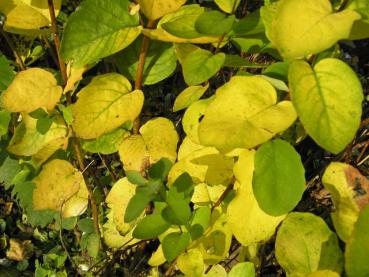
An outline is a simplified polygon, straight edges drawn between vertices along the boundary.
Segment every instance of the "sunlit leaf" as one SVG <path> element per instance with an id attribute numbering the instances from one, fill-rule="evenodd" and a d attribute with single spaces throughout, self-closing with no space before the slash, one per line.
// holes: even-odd
<path id="1" fill-rule="evenodd" d="M 127 79 L 121 75 L 116 73 L 110 73 L 95 77 L 91 82 L 78 93 L 78 101 L 72 106 L 73 118 L 74 116 L 73 127 L 78 137 L 86 139 L 91 139 L 96 138 L 115 129 L 128 121 L 134 121 L 141 111 L 144 99 L 142 91 L 138 90 L 131 92 L 131 85 Z"/>
<path id="2" fill-rule="evenodd" d="M 282 56 L 287 59 L 298 58 L 304 58 L 311 54 L 316 54 L 329 48 L 335 44 L 338 40 L 345 39 L 349 37 L 352 25 L 355 21 L 361 18 L 357 12 L 350 10 L 346 10 L 337 13 L 333 13 L 333 9 L 329 0 L 308 0 L 304 1 L 286 0 L 282 0 L 278 6 L 277 10 L 272 22 L 272 26 L 270 36 L 271 41 L 277 48 Z"/>
<path id="3" fill-rule="evenodd" d="M 1 101 L 3 106 L 7 111 L 14 112 L 22 112 L 29 113 L 40 108 L 44 108 L 49 111 L 53 110 L 58 101 L 61 96 L 62 88 L 58 86 L 55 77 L 49 72 L 40 68 L 30 68 L 17 74 L 13 81 L 5 92 L 1 96 Z"/>
<path id="4" fill-rule="evenodd" d="M 204 86 L 191 86 L 182 91 L 177 97 L 174 103 L 173 110 L 175 112 L 179 111 L 188 107 L 194 102 L 200 99 L 204 93 L 205 93 L 209 86 L 210 85 L 206 85 Z"/>
<path id="5" fill-rule="evenodd" d="M 177 10 L 184 4 L 185 4 L 186 0 L 138 0 L 138 2 L 142 11 L 148 19 L 154 20 L 159 18 L 169 13 L 175 12 Z"/>
<path id="6" fill-rule="evenodd" d="M 359 80 L 352 69 L 347 64 L 337 59 L 329 58 L 319 61 L 312 69 L 306 61 L 295 61 L 291 63 L 288 76 L 289 80 L 292 100 L 301 121 L 308 134 L 321 146 L 332 153 L 337 154 L 343 150 L 353 139 L 360 124 L 361 119 L 363 95 L 362 88 Z"/>
<path id="7" fill-rule="evenodd" d="M 201 277 L 203 273 L 204 269 L 204 263 L 203 258 L 201 252 L 197 249 L 189 249 L 188 251 L 180 255 L 177 260 L 177 265 L 180 271 L 189 277 Z"/>
<path id="8" fill-rule="evenodd" d="M 126 0 L 107 0 L 103 1 L 93 0 L 88 0 L 83 2 L 81 6 L 70 16 L 65 27 L 61 47 L 61 54 L 64 59 L 68 61 L 73 60 L 74 66 L 81 67 L 88 64 L 115 53 L 123 49 L 133 42 L 140 33 L 140 27 L 137 27 L 139 23 L 138 15 L 130 15 L 129 10 L 130 1 Z M 94 20 L 98 17 L 98 21 Z"/>
<path id="9" fill-rule="evenodd" d="M 236 148 L 252 148 L 269 140 L 278 133 L 283 131 L 293 124 L 296 118 L 296 113 L 290 101 L 283 101 L 277 104 L 277 97 L 275 89 L 266 81 L 259 77 L 252 77 L 236 76 L 217 90 L 215 99 L 206 109 L 204 117 L 199 125 L 198 129 L 200 141 L 202 145 L 213 146 L 225 152 L 231 151 Z"/>
<path id="10" fill-rule="evenodd" d="M 316 271 L 325 269 L 335 271 L 341 273 L 343 266 L 343 256 L 339 247 L 336 235 L 332 232 L 321 218 L 309 213 L 291 213 L 282 224 L 278 232 L 275 245 L 276 253 L 276 257 L 279 263 L 287 273 L 287 276 L 305 276 Z"/>

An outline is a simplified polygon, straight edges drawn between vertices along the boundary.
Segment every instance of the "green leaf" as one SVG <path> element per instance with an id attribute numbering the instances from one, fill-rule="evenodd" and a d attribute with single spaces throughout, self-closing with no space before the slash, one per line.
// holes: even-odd
<path id="1" fill-rule="evenodd" d="M 93 153 L 100 153 L 106 155 L 112 154 L 116 152 L 118 152 L 120 144 L 121 144 L 126 137 L 130 134 L 128 131 L 121 128 L 117 128 L 119 129 L 114 130 L 111 132 L 104 134 L 101 136 L 93 140 L 89 141 L 83 141 L 82 144 L 82 148 L 87 151 Z"/>
<path id="2" fill-rule="evenodd" d="M 319 61 L 312 69 L 307 62 L 301 61 L 295 61 L 291 63 L 288 76 L 289 80 L 292 100 L 301 121 L 308 134 L 323 148 L 335 154 L 341 152 L 353 139 L 360 124 L 361 119 L 363 95 L 361 84 L 353 70 L 345 63 L 337 59 L 330 58 Z"/>
<path id="3" fill-rule="evenodd" d="M 242 262 L 244 263 L 239 263 L 234 266 L 228 274 L 228 277 L 255 277 L 255 268 L 253 263 L 251 262 Z"/>
<path id="4" fill-rule="evenodd" d="M 368 238 L 369 230 L 369 205 L 367 205 L 361 212 L 357 221 L 354 226 L 354 230 L 349 240 L 346 245 L 345 260 L 345 264 L 346 272 L 348 277 L 364 277 L 369 275 L 369 266 L 367 257 L 369 252 L 369 236 Z"/>
<path id="5" fill-rule="evenodd" d="M 239 49 L 246 53 L 255 54 L 261 52 L 264 47 L 266 47 L 266 46 L 268 42 L 265 36 L 263 35 L 258 34 L 248 37 L 236 37 L 232 38 L 232 43 Z"/>
<path id="6" fill-rule="evenodd" d="M 88 234 L 94 233 L 95 232 L 93 220 L 92 218 L 84 218 L 80 220 L 79 219 L 78 224 L 77 222 L 79 230 Z"/>
<path id="7" fill-rule="evenodd" d="M 74 60 L 74 66 L 83 66 L 94 62 L 100 59 L 115 53 L 125 48 L 136 39 L 140 32 L 138 14 L 134 15 L 130 15 L 129 10 L 130 1 L 126 0 L 106 0 L 102 1 L 94 0 L 85 0 L 82 4 L 69 18 L 66 25 L 61 45 L 61 55 L 66 61 Z"/>
<path id="8" fill-rule="evenodd" d="M 257 10 L 253 12 L 252 12 L 238 21 L 238 22 L 234 24 L 233 29 L 234 33 L 238 36 L 254 35 L 257 34 L 264 33 L 265 29 L 264 30 L 264 25 L 260 15 L 260 9 Z"/>
<path id="9" fill-rule="evenodd" d="M 1 55 L 0 58 L 0 92 L 6 90 L 7 88 L 11 83 L 15 76 L 14 69 L 10 64 L 10 61 L 3 55 Z"/>
<path id="10" fill-rule="evenodd" d="M 169 43 L 158 41 L 150 41 L 149 47 L 146 58 L 143 74 L 143 84 L 148 85 L 153 85 L 167 78 L 175 71 L 177 64 L 177 59 L 175 54 L 173 45 Z M 137 68 L 138 68 L 140 51 L 142 42 L 142 36 L 137 39 L 128 47 L 118 54 L 116 56 L 115 63 L 120 73 L 121 73 L 131 80 L 136 80 Z"/>
<path id="11" fill-rule="evenodd" d="M 78 93 L 78 101 L 72 106 L 73 118 L 74 116 L 73 127 L 78 137 L 86 139 L 91 139 L 96 138 L 104 134 L 112 131 L 123 124 L 128 121 L 134 121 L 141 111 L 144 99 L 143 91 L 137 90 L 131 92 L 131 83 L 123 76 L 116 73 L 109 73 L 92 78 L 91 82 Z"/>
<path id="12" fill-rule="evenodd" d="M 48 116 L 48 114 L 44 109 L 40 108 L 39 108 L 34 111 L 33 111 L 30 113 L 29 114 L 32 118 L 36 119 L 40 119 L 44 118 Z"/>
<path id="13" fill-rule="evenodd" d="M 126 211 L 124 215 L 124 222 L 128 223 L 138 218 L 145 209 L 149 203 L 152 199 L 152 194 L 146 192 L 146 191 L 140 192 L 142 193 L 136 192 L 136 193 L 130 200 L 127 207 Z"/>
<path id="14" fill-rule="evenodd" d="M 341 12 L 334 13 L 332 6 L 329 0 L 307 0 L 302 2 L 293 0 L 282 0 L 278 6 L 276 13 L 273 19 L 269 37 L 273 44 L 279 51 L 282 56 L 287 59 L 299 58 L 303 58 L 309 55 L 318 53 L 327 49 L 334 45 L 339 40 L 348 38 L 354 22 L 362 17 L 356 12 L 351 10 L 345 10 Z"/>
<path id="15" fill-rule="evenodd" d="M 199 125 L 198 130 L 201 145 L 213 146 L 222 151 L 227 152 L 237 148 L 252 148 L 269 140 L 278 133 L 283 131 L 292 125 L 296 118 L 296 113 L 290 101 L 284 101 L 277 103 L 277 95 L 273 86 L 268 82 L 259 77 L 252 76 L 248 77 L 244 76 L 234 76 L 228 83 L 217 89 L 215 100 L 207 107 L 203 118 Z"/>
<path id="16" fill-rule="evenodd" d="M 190 202 L 193 192 L 193 182 L 191 176 L 186 172 L 177 177 L 177 178 L 171 186 L 169 192 L 169 194 L 176 198 L 186 200 Z"/>
<path id="17" fill-rule="evenodd" d="M 222 13 L 218 11 L 211 11 L 209 12 L 205 12 L 200 15 L 196 20 L 195 25 L 196 30 L 201 34 L 217 36 L 221 36 L 230 32 L 232 28 L 233 24 L 235 20 L 235 15 L 227 16 Z"/>
<path id="18" fill-rule="evenodd" d="M 147 182 L 147 180 L 143 177 L 141 173 L 136 171 L 125 171 L 126 175 L 130 183 L 141 186 L 144 186 Z"/>
<path id="19" fill-rule="evenodd" d="M 227 13 L 235 13 L 235 12 L 241 1 L 242 0 L 215 0 L 215 2 L 221 10 L 222 10 Z"/>
<path id="20" fill-rule="evenodd" d="M 188 107 L 193 103 L 200 99 L 207 90 L 209 88 L 209 84 L 204 86 L 192 86 L 188 87 L 179 94 L 175 100 L 173 108 L 173 112 L 175 112 L 179 111 Z"/>
<path id="21" fill-rule="evenodd" d="M 67 107 L 60 104 L 57 105 L 59 109 L 62 113 L 64 119 L 67 124 L 67 125 L 71 125 L 73 121 L 73 117 L 72 110 L 70 106 L 67 106 Z"/>
<path id="22" fill-rule="evenodd" d="M 191 220 L 190 226 L 190 230 L 189 231 L 191 235 L 191 237 L 193 241 L 201 237 L 209 227 L 211 218 L 211 209 L 207 206 L 203 206 L 205 207 L 200 207 L 196 209 L 193 213 L 193 216 Z"/>
<path id="23" fill-rule="evenodd" d="M 163 218 L 161 214 L 157 213 L 158 214 L 154 214 L 148 215 L 141 220 L 137 225 L 133 232 L 133 237 L 140 239 L 152 239 L 156 238 L 161 234 L 165 232 L 170 226 Z"/>
<path id="24" fill-rule="evenodd" d="M 332 232 L 321 218 L 309 213 L 291 213 L 282 224 L 278 232 L 275 245 L 277 262 L 283 267 L 288 276 L 305 276 L 318 270 L 322 269 L 335 271 L 341 273 L 343 266 L 343 256 L 339 247 L 336 235 Z"/>
<path id="25" fill-rule="evenodd" d="M 172 163 L 169 159 L 165 158 L 163 158 L 161 159 L 149 168 L 148 173 L 149 173 L 149 177 L 153 179 L 157 179 L 163 181 L 165 180 L 173 164 Z"/>
<path id="26" fill-rule="evenodd" d="M 169 234 L 163 239 L 162 244 L 163 252 L 166 259 L 170 262 L 172 261 L 182 253 L 186 250 L 187 247 L 190 243 L 191 237 L 189 233 L 174 232 Z"/>
<path id="27" fill-rule="evenodd" d="M 50 130 L 52 123 L 53 125 L 54 118 L 52 117 L 44 117 L 37 120 L 37 122 L 36 127 L 37 131 L 43 135 L 44 135 Z"/>
<path id="28" fill-rule="evenodd" d="M 288 80 L 288 74 L 290 63 L 291 62 L 277 62 L 268 66 L 262 73 L 267 76 L 285 81 L 286 83 Z"/>
<path id="29" fill-rule="evenodd" d="M 16 159 L 12 159 L 10 156 L 6 157 L 2 164 L 0 168 L 0 182 L 4 184 L 6 189 L 9 189 L 12 184 L 13 186 L 13 180 L 16 176 L 21 170 L 21 167 L 18 160 Z"/>
<path id="30" fill-rule="evenodd" d="M 277 139 L 264 144 L 257 150 L 255 158 L 255 166 L 253 180 L 253 191 L 260 207 L 267 213 L 274 216 L 278 216 L 288 213 L 295 207 L 302 197 L 305 187 L 305 171 L 300 156 L 292 146 L 283 140 Z"/>
<path id="31" fill-rule="evenodd" d="M 10 112 L 2 111 L 0 109 L 0 137 L 8 133 L 8 127 L 11 120 L 11 114 Z"/>
<path id="32" fill-rule="evenodd" d="M 213 55 L 210 51 L 199 48 L 195 48 L 197 49 L 189 53 L 181 63 L 183 71 L 185 82 L 189 85 L 197 85 L 202 83 L 206 81 L 213 76 L 220 70 L 224 63 L 225 59 L 225 53 L 220 53 Z"/>
<path id="33" fill-rule="evenodd" d="M 166 198 L 167 206 L 162 212 L 162 217 L 169 223 L 175 225 L 186 225 L 188 222 L 191 216 L 191 210 L 189 205 L 189 201 L 176 197 L 177 195 L 171 191 L 170 190 Z"/>
<path id="34" fill-rule="evenodd" d="M 226 55 L 226 58 L 223 66 L 226 67 L 233 67 L 252 68 L 263 68 L 266 66 L 264 65 L 251 62 L 248 60 L 239 56 L 240 55 Z"/>
<path id="35" fill-rule="evenodd" d="M 100 239 L 99 235 L 95 233 L 92 233 L 88 235 L 88 240 L 87 249 L 89 256 L 93 258 L 97 258 L 100 250 Z"/>
<path id="36" fill-rule="evenodd" d="M 192 39 L 202 37 L 200 36 L 204 36 L 198 32 L 195 27 L 195 23 L 198 17 L 204 12 L 204 8 L 197 5 L 185 5 L 175 14 L 176 16 L 171 19 L 168 15 L 168 19 L 161 23 L 160 27 L 170 34 L 181 38 Z"/>

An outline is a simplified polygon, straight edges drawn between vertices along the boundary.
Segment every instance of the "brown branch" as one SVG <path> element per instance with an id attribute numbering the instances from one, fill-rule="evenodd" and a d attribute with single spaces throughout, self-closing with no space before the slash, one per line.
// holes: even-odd
<path id="1" fill-rule="evenodd" d="M 59 65 L 60 70 L 64 86 L 67 82 L 67 73 L 65 64 L 63 60 L 60 55 L 60 40 L 58 35 L 58 31 L 55 13 L 54 5 L 53 0 L 48 0 L 48 4 L 51 21 L 51 27 L 53 34 L 54 42 L 57 54 Z"/>
<path id="2" fill-rule="evenodd" d="M 142 83 L 145 64 L 147 54 L 149 47 L 150 42 L 150 38 L 144 35 L 140 51 L 138 64 L 136 77 L 135 84 L 135 89 L 138 90 L 142 89 Z M 139 117 L 135 119 L 133 126 L 133 132 L 134 134 L 138 134 L 140 125 L 140 119 Z M 147 26 L 145 27 L 150 29 L 155 27 L 156 21 L 153 21 L 149 20 Z"/>
<path id="3" fill-rule="evenodd" d="M 337 12 L 339 12 L 343 11 L 346 7 L 349 1 L 350 0 L 344 0 L 338 9 Z"/>
<path id="4" fill-rule="evenodd" d="M 99 154 L 98 155 L 102 162 L 104 166 L 108 171 L 113 181 L 113 182 L 117 182 L 119 178 L 118 177 L 111 166 L 106 160 L 105 157 Z"/>
<path id="5" fill-rule="evenodd" d="M 17 50 L 13 42 L 7 34 L 3 29 L 4 28 L 0 27 L 0 31 L 1 35 L 2 35 L 12 51 L 15 58 L 16 62 L 20 68 L 22 70 L 26 70 L 26 67 Z"/>
<path id="6" fill-rule="evenodd" d="M 226 189 L 219 198 L 216 202 L 212 207 L 212 211 L 222 203 L 229 193 L 233 190 L 234 184 L 234 180 L 232 180 L 232 182 L 228 185 Z"/>
<path id="7" fill-rule="evenodd" d="M 55 14 L 53 0 L 48 0 L 49 11 L 51 20 L 52 29 L 54 40 L 55 47 L 57 54 L 60 69 L 64 85 L 67 83 L 67 76 L 66 67 L 64 62 L 61 57 L 59 52 L 60 50 L 60 40 L 58 34 L 57 24 Z M 85 182 L 88 190 L 89 198 L 89 202 L 91 207 L 94 224 L 94 228 L 96 233 L 100 238 L 101 236 L 99 225 L 99 217 L 97 205 L 95 199 L 93 195 L 93 186 L 89 181 L 88 177 L 84 177 Z M 72 146 L 75 158 L 76 158 L 79 168 L 83 172 L 87 170 L 85 165 L 81 147 L 73 129 L 72 130 Z M 67 100 L 67 105 L 73 104 L 72 103 L 71 95 L 69 91 L 66 96 Z"/>
<path id="8" fill-rule="evenodd" d="M 171 276 L 173 271 L 174 271 L 177 261 L 177 259 L 175 259 L 175 261 L 174 259 L 165 273 L 164 272 L 164 277 L 168 277 Z"/>

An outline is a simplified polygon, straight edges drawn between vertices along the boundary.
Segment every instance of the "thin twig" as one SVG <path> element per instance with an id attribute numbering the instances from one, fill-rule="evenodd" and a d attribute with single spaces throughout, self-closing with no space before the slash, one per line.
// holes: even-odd
<path id="1" fill-rule="evenodd" d="M 48 4 L 51 21 L 51 27 L 53 34 L 54 42 L 57 54 L 59 65 L 60 70 L 64 86 L 67 82 L 67 73 L 65 64 L 60 55 L 60 38 L 59 40 L 57 25 L 55 13 L 53 0 L 48 0 Z"/>
<path id="2" fill-rule="evenodd" d="M 164 277 L 168 277 L 171 276 L 171 275 L 175 268 L 177 261 L 177 259 L 175 259 L 175 261 L 174 259 L 165 273 L 164 272 Z"/>
<path id="3" fill-rule="evenodd" d="M 12 51 L 17 63 L 21 70 L 26 70 L 26 67 L 17 50 L 12 40 L 11 39 L 3 29 L 1 25 L 0 30 L 1 35 L 4 37 L 4 38 L 7 43 Z"/>
<path id="4" fill-rule="evenodd" d="M 344 0 L 340 6 L 337 11 L 339 12 L 343 11 L 346 7 L 349 1 L 350 0 Z"/>
<path id="5" fill-rule="evenodd" d="M 104 166 L 105 166 L 109 173 L 113 181 L 113 182 L 117 182 L 119 178 L 118 177 L 110 165 L 102 155 L 98 154 Z"/>
<path id="6" fill-rule="evenodd" d="M 212 207 L 212 211 L 222 203 L 223 201 L 227 196 L 233 189 L 234 185 L 234 181 L 232 179 L 232 182 L 228 185 L 226 189 L 219 198 L 216 202 Z"/>
<path id="7" fill-rule="evenodd" d="M 138 90 L 142 89 L 142 83 L 145 64 L 147 54 L 149 47 L 150 42 L 150 38 L 144 35 L 140 51 L 138 64 L 136 77 L 135 84 L 135 89 Z M 135 119 L 133 126 L 133 132 L 134 134 L 138 134 L 140 125 L 140 119 L 139 117 Z M 145 27 L 150 29 L 155 27 L 156 21 L 153 21 L 149 20 L 147 26 Z"/>

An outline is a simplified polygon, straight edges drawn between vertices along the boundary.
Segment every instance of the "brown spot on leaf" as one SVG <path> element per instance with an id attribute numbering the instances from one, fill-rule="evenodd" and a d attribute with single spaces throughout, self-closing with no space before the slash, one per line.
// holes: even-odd
<path id="1" fill-rule="evenodd" d="M 349 166 L 345 171 L 346 179 L 349 186 L 354 190 L 355 194 L 354 198 L 360 209 L 361 209 L 368 204 L 369 204 L 369 180 L 364 176 L 355 168 L 351 166 Z"/>

